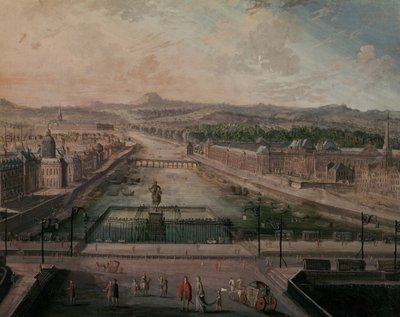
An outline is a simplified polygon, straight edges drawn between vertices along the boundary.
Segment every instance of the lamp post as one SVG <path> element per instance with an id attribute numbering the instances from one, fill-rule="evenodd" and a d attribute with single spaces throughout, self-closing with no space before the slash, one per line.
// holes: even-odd
<path id="1" fill-rule="evenodd" d="M 84 238 L 85 244 L 87 244 L 88 238 L 88 227 L 87 229 L 89 218 L 86 212 L 84 212 L 84 219 L 83 217 L 84 225 Z"/>
<path id="2" fill-rule="evenodd" d="M 42 218 L 40 222 L 41 226 L 41 263 L 44 264 L 44 226 L 46 222 L 46 219 L 44 218 Z"/>
<path id="3" fill-rule="evenodd" d="M 279 259 L 280 259 L 279 263 L 279 267 L 282 268 L 282 262 L 284 263 L 287 268 L 287 264 L 286 262 L 283 258 L 283 250 L 282 246 L 283 236 L 283 214 L 284 214 L 290 211 L 290 206 L 288 205 L 286 209 L 278 215 L 281 217 L 279 223 L 274 221 L 271 221 L 271 225 L 274 230 L 277 231 L 279 230 Z"/>
<path id="4" fill-rule="evenodd" d="M 280 220 L 279 222 L 271 221 L 271 225 L 274 230 L 277 231 L 279 230 L 279 260 L 280 258 L 279 264 L 280 269 L 282 266 L 282 262 L 284 262 L 286 267 L 287 265 L 285 261 L 283 258 L 282 242 L 283 240 L 283 213 L 281 213 L 280 216 Z"/>
<path id="5" fill-rule="evenodd" d="M 378 228 L 379 224 L 377 218 L 377 217 L 378 216 L 365 214 L 362 211 L 361 216 L 361 258 L 364 259 L 364 225 L 366 225 L 370 223 L 374 223 L 375 222 Z"/>
<path id="6" fill-rule="evenodd" d="M 281 213 L 280 218 L 280 233 L 279 250 L 280 262 L 279 266 L 281 269 L 282 265 L 282 258 L 283 260 L 282 251 L 282 246 L 283 230 L 283 218 Z"/>
<path id="7" fill-rule="evenodd" d="M 395 237 L 394 241 L 395 245 L 394 256 L 394 269 L 396 272 L 397 268 L 397 233 L 400 232 L 400 221 L 399 223 L 396 219 L 395 224 Z"/>
<path id="8" fill-rule="evenodd" d="M 257 204 L 255 204 L 252 202 L 250 202 L 250 206 L 244 208 L 244 210 L 245 212 L 250 210 L 251 211 L 256 215 L 257 219 L 257 231 L 258 249 L 258 254 L 259 258 L 261 254 L 260 237 L 260 232 L 261 228 L 260 217 L 261 212 L 260 211 L 261 207 L 260 206 L 261 202 L 261 198 L 259 197 L 257 200 Z"/>
<path id="9" fill-rule="evenodd" d="M 73 255 L 73 219 L 75 215 L 79 213 L 80 210 L 84 210 L 84 208 L 83 207 L 73 206 L 71 210 L 71 216 L 70 233 L 70 257 L 74 256 Z"/>
<path id="10" fill-rule="evenodd" d="M 5 260 L 6 260 L 8 253 L 7 245 L 8 241 L 7 242 L 8 237 L 7 233 L 8 229 L 7 227 L 7 223 L 8 219 L 7 221 L 8 216 L 7 211 L 7 207 L 5 210 L 5 241 L 4 239 L 5 243 Z"/>

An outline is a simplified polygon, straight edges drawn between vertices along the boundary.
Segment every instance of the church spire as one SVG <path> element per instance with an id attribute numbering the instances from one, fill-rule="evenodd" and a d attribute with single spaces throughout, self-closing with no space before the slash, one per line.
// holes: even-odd
<path id="1" fill-rule="evenodd" d="M 385 160 L 385 165 L 387 166 L 391 165 L 392 155 L 392 150 L 390 144 L 390 125 L 389 110 L 387 113 L 387 120 L 386 125 L 384 142 L 383 149 L 383 153 Z"/>
<path id="2" fill-rule="evenodd" d="M 63 122 L 62 110 L 61 112 L 61 108 L 60 106 L 57 118 L 57 120 L 61 122 L 62 120 Z"/>

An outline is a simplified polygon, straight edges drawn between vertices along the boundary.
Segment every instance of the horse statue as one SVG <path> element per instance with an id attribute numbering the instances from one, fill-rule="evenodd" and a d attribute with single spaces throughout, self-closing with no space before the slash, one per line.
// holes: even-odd
<path id="1" fill-rule="evenodd" d="M 149 188 L 150 193 L 151 191 L 153 205 L 156 207 L 156 211 L 157 210 L 159 205 L 161 202 L 162 191 L 160 186 L 157 183 L 157 181 L 154 181 L 153 186 Z"/>

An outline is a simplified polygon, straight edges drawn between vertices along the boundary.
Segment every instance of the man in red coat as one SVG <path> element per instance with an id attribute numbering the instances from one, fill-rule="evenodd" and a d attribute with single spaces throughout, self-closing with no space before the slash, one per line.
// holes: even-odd
<path id="1" fill-rule="evenodd" d="M 192 293 L 191 286 L 188 280 L 187 276 L 184 276 L 183 280 L 179 286 L 178 291 L 178 296 L 183 306 L 183 311 L 189 311 L 189 302 L 191 301 L 192 297 Z"/>

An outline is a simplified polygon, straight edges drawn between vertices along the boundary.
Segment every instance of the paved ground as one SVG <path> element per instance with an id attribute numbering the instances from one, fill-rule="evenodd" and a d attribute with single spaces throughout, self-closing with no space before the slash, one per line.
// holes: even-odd
<path id="1" fill-rule="evenodd" d="M 112 256 L 108 259 L 90 258 L 64 258 L 64 262 L 54 262 L 57 268 L 71 270 L 64 273 L 63 280 L 52 297 L 46 298 L 46 302 L 41 305 L 34 316 L 107 316 L 111 315 L 124 316 L 186 316 L 195 315 L 195 312 L 187 313 L 182 312 L 177 296 L 177 289 L 183 275 L 187 275 L 191 283 L 194 284 L 196 275 L 201 275 L 204 286 L 207 301 L 214 301 L 217 289 L 228 288 L 228 282 L 230 278 L 241 278 L 244 285 L 256 280 L 265 280 L 265 276 L 258 270 L 257 263 L 253 261 L 224 260 L 220 262 L 222 268 L 217 271 L 215 259 L 211 261 L 193 260 L 134 260 L 120 259 L 120 265 L 124 272 L 119 274 L 106 272 L 95 263 L 112 261 Z M 209 311 L 220 316 L 258 316 L 263 315 L 254 309 L 243 305 L 230 299 L 227 292 L 223 292 L 222 302 L 223 312 L 214 312 L 214 306 L 209 306 Z M 34 264 L 26 263 L 36 260 L 32 258 L 26 258 L 25 263 L 21 263 L 21 258 L 9 258 L 9 266 L 18 273 L 19 281 L 28 280 L 35 274 L 38 266 Z M 272 290 L 278 299 L 278 311 L 268 316 L 288 316 L 297 317 L 306 316 L 300 308 L 292 304 L 278 292 L 274 292 L 276 288 L 272 286 Z M 120 305 L 116 307 L 110 307 L 106 300 L 104 289 L 108 281 L 117 278 L 120 288 Z M 144 272 L 151 279 L 149 296 L 140 295 L 134 296 L 131 288 L 134 277 L 137 281 Z M 168 296 L 164 298 L 159 298 L 158 278 L 161 274 L 169 280 L 169 289 Z M 69 280 L 74 280 L 77 286 L 77 300 L 76 305 L 70 307 L 67 288 Z M 2 314 L 6 306 L 12 305 L 12 301 L 4 301 L 0 306 L 0 316 L 8 316 Z M 18 282 L 7 298 L 17 298 Z M 192 304 L 191 309 L 195 309 Z"/>
<path id="2" fill-rule="evenodd" d="M 236 279 L 241 278 L 246 284 L 257 279 L 267 282 L 280 303 L 278 307 L 280 313 L 273 316 L 307 316 L 284 293 L 286 286 L 285 281 L 295 274 L 303 266 L 301 261 L 309 251 L 313 257 L 330 256 L 333 264 L 337 254 L 344 249 L 348 252 L 345 256 L 350 257 L 360 248 L 360 242 L 353 242 L 346 245 L 331 241 L 324 241 L 321 246 L 311 242 L 284 242 L 284 261 L 279 270 L 278 242 L 262 241 L 263 249 L 270 251 L 258 260 L 242 245 L 237 244 L 227 245 L 209 245 L 205 244 L 195 245 L 103 244 L 90 244 L 81 252 L 92 257 L 73 257 L 45 256 L 46 265 L 53 264 L 59 268 L 73 271 L 64 276 L 64 282 L 74 278 L 80 288 L 78 304 L 73 307 L 69 307 L 65 283 L 54 297 L 41 308 L 36 316 L 107 316 L 112 313 L 121 316 L 158 316 L 169 316 L 190 315 L 179 311 L 179 303 L 176 298 L 176 288 L 182 276 L 187 275 L 193 280 L 197 274 L 202 275 L 208 297 L 211 301 L 218 287 L 228 288 L 227 281 L 232 277 Z M 17 273 L 17 283 L 6 298 L 0 305 L 0 316 L 7 316 L 20 301 L 34 281 L 34 276 L 39 270 L 40 256 L 20 256 L 7 257 L 8 263 Z M 120 282 L 121 290 L 121 307 L 109 307 L 105 302 L 103 289 L 108 279 L 116 277 Z M 217 313 L 223 316 L 255 316 L 260 314 L 255 311 L 230 300 L 225 292 L 223 296 L 224 313 Z M 133 278 L 138 279 L 144 271 L 153 279 L 150 296 L 134 297 L 130 288 Z M 365 250 L 368 271 L 375 269 L 375 257 L 379 257 L 385 249 L 389 254 L 394 245 L 366 243 Z M 157 278 L 161 275 L 166 275 L 170 282 L 170 295 L 165 298 L 158 298 Z M 120 261 L 119 274 L 104 272 L 104 266 L 111 261 Z M 19 246 L 27 250 L 40 250 L 40 243 L 12 243 L 11 247 Z M 45 250 L 65 250 L 66 244 L 52 242 L 45 245 Z M 219 261 L 222 271 L 216 271 L 216 265 Z M 374 257 L 370 256 L 372 249 L 375 253 Z M 123 257 L 133 256 L 132 260 Z M 288 268 L 284 267 L 287 262 Z"/>

